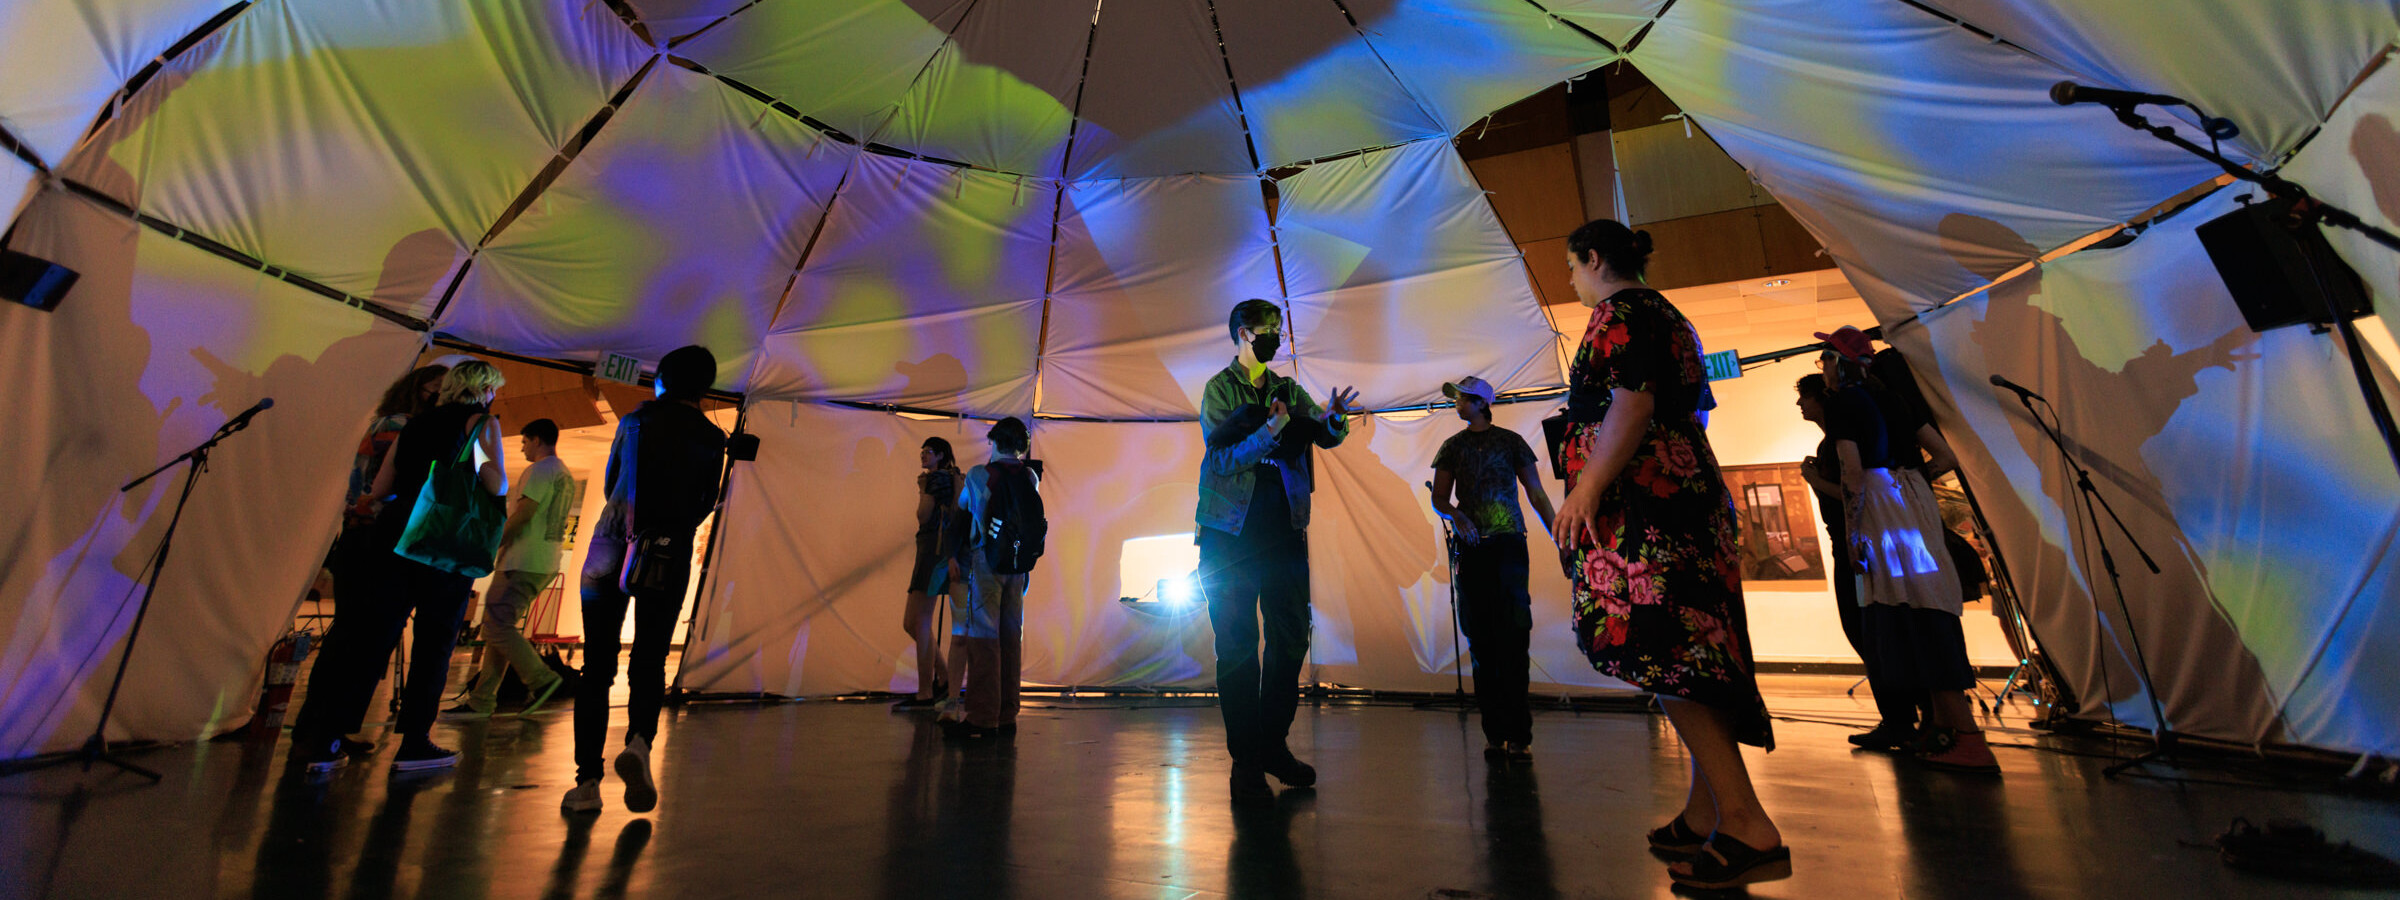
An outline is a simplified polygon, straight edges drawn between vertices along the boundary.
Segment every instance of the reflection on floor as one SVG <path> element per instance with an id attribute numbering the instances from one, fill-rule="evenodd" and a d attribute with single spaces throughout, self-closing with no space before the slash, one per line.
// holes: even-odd
<path id="1" fill-rule="evenodd" d="M 1423 897 L 1668 897 L 1668 878 L 1643 850 L 1642 834 L 1676 808 L 1684 761 L 1663 720 L 1643 715 L 1542 711 L 1531 765 L 1487 767 L 1472 717 L 1396 704 L 1303 707 L 1293 743 L 1324 775 L 1315 791 L 1285 791 L 1272 811 L 1232 814 L 1215 710 L 1204 701 L 1035 701 L 1013 743 L 969 749 L 945 743 L 926 717 L 863 702 L 693 706 L 668 723 L 657 755 L 663 802 L 651 815 L 627 815 L 612 779 L 599 817 L 562 818 L 556 804 L 572 778 L 567 713 L 440 728 L 435 737 L 467 751 L 457 771 L 418 777 L 388 775 L 388 754 L 314 781 L 285 772 L 285 746 L 199 745 L 142 753 L 140 761 L 168 773 L 163 785 L 66 768 L 0 781 L 0 896 L 317 898 L 818 897 L 950 898 Z M 2035 750 L 2014 716 L 1996 733 L 2004 780 L 1944 775 L 1850 748 L 1843 740 L 1866 707 L 1841 692 L 1848 678 L 1772 676 L 1769 703 L 1797 721 L 1778 722 L 1781 750 L 1751 757 L 1765 798 L 1795 850 L 1797 877 L 1754 890 L 1761 897 L 2366 897 L 2267 881 L 2225 870 L 2203 844 L 2235 817 L 2297 816 L 2386 855 L 2400 852 L 2400 810 L 2373 801 L 2257 789 L 2100 778 L 2101 758 Z"/>

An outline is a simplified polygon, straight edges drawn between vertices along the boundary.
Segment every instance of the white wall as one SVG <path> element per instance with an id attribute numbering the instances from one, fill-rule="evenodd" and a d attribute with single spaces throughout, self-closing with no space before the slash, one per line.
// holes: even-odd
<path id="1" fill-rule="evenodd" d="M 1709 439 L 1721 465 L 1750 465 L 1795 462 L 1813 454 L 1822 432 L 1799 416 L 1793 384 L 1799 378 L 1816 370 L 1813 353 L 1753 369 L 1741 378 L 1713 383 L 1719 406 L 1709 422 Z M 1831 587 L 1790 589 L 1773 582 L 1748 582 L 1744 587 L 1757 659 L 1778 662 L 1857 662 L 1856 656 L 1841 631 Z M 1967 606 L 1963 619 L 1970 659 L 1978 665 L 2012 665 L 2016 663 L 1988 601 Z M 1834 550 L 1819 521 L 1818 543 L 1827 553 Z"/>

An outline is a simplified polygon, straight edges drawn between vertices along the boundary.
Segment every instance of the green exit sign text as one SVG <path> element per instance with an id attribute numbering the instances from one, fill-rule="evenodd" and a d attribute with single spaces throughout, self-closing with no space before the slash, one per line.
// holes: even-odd
<path id="1" fill-rule="evenodd" d="M 1742 374 L 1738 352 L 1734 350 L 1727 350 L 1705 354 L 1704 360 L 1708 381 L 1715 381 L 1739 378 Z"/>

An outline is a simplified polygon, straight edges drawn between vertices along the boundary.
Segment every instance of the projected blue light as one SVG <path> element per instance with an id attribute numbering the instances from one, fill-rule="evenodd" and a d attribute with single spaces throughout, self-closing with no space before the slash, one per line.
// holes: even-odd
<path id="1" fill-rule="evenodd" d="M 1155 596 L 1157 601 L 1172 607 L 1187 607 L 1197 604 L 1201 596 L 1196 577 L 1196 571 L 1179 576 L 1160 579 L 1157 583 Z"/>

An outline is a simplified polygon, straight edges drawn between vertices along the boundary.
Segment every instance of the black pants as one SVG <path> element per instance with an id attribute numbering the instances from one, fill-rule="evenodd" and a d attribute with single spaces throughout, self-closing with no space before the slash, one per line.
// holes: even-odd
<path id="1" fill-rule="evenodd" d="M 605 771 L 602 760 L 609 719 L 609 696 L 617 676 L 623 624 L 630 605 L 635 620 L 633 645 L 627 675 L 629 694 L 627 735 L 654 743 L 666 686 L 665 659 L 682 605 L 688 572 L 670 588 L 629 595 L 620 589 L 617 562 L 624 560 L 626 540 L 600 533 L 593 539 L 581 586 L 585 660 L 574 709 L 575 756 L 578 780 L 600 779 Z"/>
<path id="2" fill-rule="evenodd" d="M 1288 754 L 1287 736 L 1296 712 L 1298 675 L 1309 648 L 1311 617 L 1306 533 L 1285 529 L 1259 528 L 1268 534 L 1236 536 L 1205 527 L 1199 529 L 1200 579 L 1214 630 L 1217 684 L 1230 754 L 1238 765 L 1263 766 Z"/>
<path id="3" fill-rule="evenodd" d="M 370 611 L 376 585 L 383 577 L 378 565 L 381 557 L 390 556 L 388 549 L 376 547 L 369 527 L 358 526 L 344 532 L 337 541 L 328 559 L 328 567 L 333 575 L 336 601 L 332 620 L 317 651 L 320 661 L 326 653 L 342 652 L 340 645 L 345 635 L 360 636 L 368 629 L 361 621 L 376 618 Z M 367 703 L 362 701 L 355 714 L 345 722 L 325 722 L 326 729 L 346 735 L 362 730 Z M 374 682 L 367 687 L 369 696 L 388 668 L 391 650 L 388 646 L 374 668 Z"/>
<path id="4" fill-rule="evenodd" d="M 353 596 L 336 600 L 342 606 L 359 604 L 349 617 L 338 615 L 326 638 L 326 648 L 311 670 L 311 685 L 294 727 L 295 743 L 303 747 L 325 743 L 359 728 L 383 670 L 413 614 L 415 626 L 407 680 L 401 687 L 401 710 L 394 730 L 403 737 L 425 736 L 438 716 L 460 623 L 472 594 L 472 580 L 408 560 L 379 549 L 374 553 L 363 552 L 348 589 Z"/>
<path id="5" fill-rule="evenodd" d="M 1849 558 L 1847 542 L 1837 540 L 1832 578 L 1840 622 L 1846 638 L 1863 663 L 1867 680 L 1883 725 L 1913 727 L 1919 722 L 1919 708 L 1928 705 L 1929 699 L 1924 692 L 1904 687 L 1886 674 L 1882 654 L 1877 648 L 1865 608 L 1860 605 L 1856 563 Z"/>
<path id="6" fill-rule="evenodd" d="M 1476 697 L 1483 731 L 1489 742 L 1531 743 L 1531 716 L 1528 699 L 1529 637 L 1531 627 L 1527 541 L 1523 533 L 1487 536 L 1480 543 L 1460 544 L 1456 577 L 1460 623 L 1471 648 Z"/>

